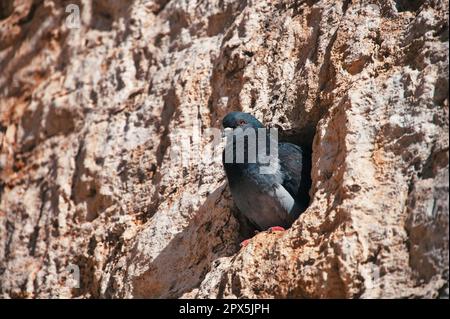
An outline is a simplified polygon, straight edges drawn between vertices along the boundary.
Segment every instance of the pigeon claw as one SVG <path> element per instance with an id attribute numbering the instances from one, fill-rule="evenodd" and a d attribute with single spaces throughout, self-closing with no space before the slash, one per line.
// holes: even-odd
<path id="1" fill-rule="evenodd" d="M 273 226 L 275 227 L 270 227 L 268 230 L 269 233 L 271 233 L 279 231 L 285 231 L 285 229 L 283 227 L 279 226 Z"/>

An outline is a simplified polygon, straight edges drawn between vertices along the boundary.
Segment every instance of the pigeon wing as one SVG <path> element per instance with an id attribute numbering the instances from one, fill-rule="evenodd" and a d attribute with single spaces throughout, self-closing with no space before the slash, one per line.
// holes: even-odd
<path id="1" fill-rule="evenodd" d="M 309 174 L 310 170 L 310 164 L 309 155 L 299 146 L 289 143 L 279 143 L 279 148 L 278 148 L 280 164 L 283 177 L 282 185 L 296 201 L 299 206 L 304 209 L 309 203 L 309 195 L 308 193 L 311 183 Z"/>

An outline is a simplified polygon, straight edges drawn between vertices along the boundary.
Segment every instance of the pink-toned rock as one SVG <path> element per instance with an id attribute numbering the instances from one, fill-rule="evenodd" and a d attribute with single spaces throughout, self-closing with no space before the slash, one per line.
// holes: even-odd
<path id="1" fill-rule="evenodd" d="M 448 148 L 448 48 L 448 1 L 319 1 L 314 3 L 293 1 L 164 1 L 98 1 L 6 0 L 0 6 L 0 296 L 5 298 L 88 297 L 113 298 L 315 298 L 448 297 Z M 230 196 L 220 160 L 208 162 L 206 155 L 215 141 L 206 135 L 208 128 L 219 128 L 221 118 L 230 110 L 245 110 L 268 124 L 282 128 L 291 141 L 312 146 L 313 154 L 311 205 L 287 232 L 260 232 L 241 250 L 238 243 L 251 236 Z M 65 10 L 70 3 L 78 4 L 80 19 Z"/>

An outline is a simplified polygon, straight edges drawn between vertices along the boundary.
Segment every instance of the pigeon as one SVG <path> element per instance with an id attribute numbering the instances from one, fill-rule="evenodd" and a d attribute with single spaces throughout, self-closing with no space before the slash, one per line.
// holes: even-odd
<path id="1" fill-rule="evenodd" d="M 228 138 L 223 153 L 222 159 L 226 175 L 233 199 L 238 209 L 258 231 L 276 231 L 288 229 L 292 224 L 307 207 L 309 203 L 309 190 L 311 183 L 310 173 L 311 165 L 309 152 L 296 144 L 278 142 L 278 156 L 273 158 L 274 170 L 264 173 L 261 169 L 268 165 L 267 158 L 264 162 L 258 152 L 252 157 L 248 134 L 252 131 L 256 134 L 260 131 L 266 135 L 266 150 L 265 155 L 270 154 L 270 142 L 274 143 L 278 141 L 270 133 L 269 129 L 263 130 L 257 130 L 266 127 L 251 114 L 240 112 L 230 112 L 223 119 L 222 124 Z M 236 151 L 239 145 L 243 144 L 244 157 L 240 161 Z M 239 144 L 238 138 L 243 138 L 244 142 Z M 255 138 L 257 148 L 259 139 Z"/>

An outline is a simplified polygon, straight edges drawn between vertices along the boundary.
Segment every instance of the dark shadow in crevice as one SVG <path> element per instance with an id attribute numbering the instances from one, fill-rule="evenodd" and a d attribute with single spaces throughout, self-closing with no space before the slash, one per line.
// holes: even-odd
<path id="1" fill-rule="evenodd" d="M 92 16 L 90 24 L 91 28 L 101 31 L 105 31 L 107 32 L 112 30 L 112 26 L 114 21 L 114 13 L 111 11 L 111 7 L 107 5 L 106 1 L 92 1 Z"/>
<path id="2" fill-rule="evenodd" d="M 131 17 L 131 8 L 134 1 L 118 1 L 100 0 L 96 0 L 92 2 L 92 12 L 91 19 L 89 23 L 90 28 L 101 32 L 105 32 L 105 36 L 109 32 L 113 30 L 114 26 L 114 22 L 119 21 L 123 19 L 124 30 L 118 27 L 114 40 L 117 45 L 123 42 L 133 33 L 136 26 L 136 20 Z"/>
<path id="3" fill-rule="evenodd" d="M 298 197 L 297 199 L 303 206 L 301 214 L 308 208 L 313 194 L 310 194 L 312 183 L 311 173 L 312 165 L 312 147 L 315 134 L 315 125 L 305 125 L 307 126 L 295 128 L 288 130 L 279 130 L 279 142 L 288 142 L 300 146 L 303 154 L 302 167 L 301 181 L 298 193 Z"/>
<path id="4" fill-rule="evenodd" d="M 258 227 L 252 224 L 250 220 L 239 211 L 235 204 L 231 204 L 230 211 L 234 217 L 235 217 L 238 222 L 239 226 L 238 233 L 239 242 L 241 242 L 254 236 L 259 232 Z"/>
<path id="5" fill-rule="evenodd" d="M 425 1 L 423 0 L 396 0 L 395 3 L 395 7 L 396 5 L 397 12 L 403 12 L 407 11 L 414 12 L 418 11 Z"/>
<path id="6" fill-rule="evenodd" d="M 34 0 L 27 15 L 23 18 L 18 21 L 18 25 L 23 25 L 28 23 L 32 21 L 35 16 L 37 9 L 42 5 L 43 1 L 41 0 Z"/>
<path id="7" fill-rule="evenodd" d="M 81 297 L 86 298 L 95 298 L 99 295 L 100 287 L 100 283 L 98 279 L 95 275 L 96 267 L 94 259 L 90 256 L 83 255 L 79 254 L 81 255 L 76 256 L 70 261 L 69 265 L 71 264 L 75 265 L 79 268 L 80 280 L 79 284 L 79 288 L 71 288 L 72 298 L 77 298 Z"/>
<path id="8" fill-rule="evenodd" d="M 291 129 L 287 130 L 283 130 L 278 127 L 279 139 L 280 142 L 288 142 L 297 145 L 310 152 L 312 151 L 312 147 L 316 129 L 315 125 L 311 124 L 303 127 L 298 127 Z"/>
<path id="9" fill-rule="evenodd" d="M 0 3 L 0 20 L 3 20 L 7 18 L 13 13 L 14 9 L 14 0 L 2 0 Z"/>

